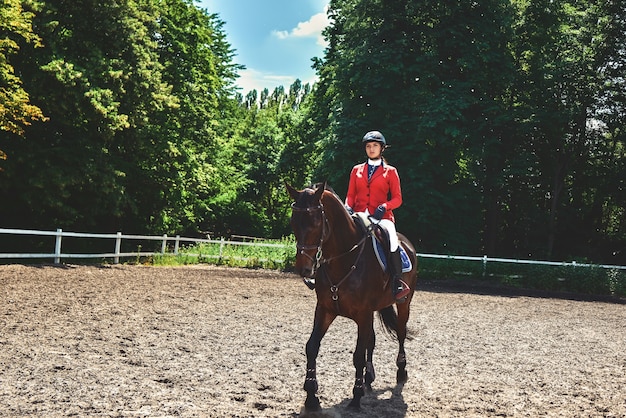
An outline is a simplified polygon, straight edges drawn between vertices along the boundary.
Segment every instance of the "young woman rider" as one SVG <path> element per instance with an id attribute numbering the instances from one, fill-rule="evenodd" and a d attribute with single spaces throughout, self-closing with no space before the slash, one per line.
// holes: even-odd
<path id="1" fill-rule="evenodd" d="M 402 196 L 399 176 L 396 168 L 388 164 L 382 155 L 387 145 L 385 138 L 380 131 L 370 131 L 364 135 L 362 142 L 365 146 L 365 151 L 368 158 L 366 162 L 354 166 L 351 171 L 345 204 L 348 211 L 365 212 L 377 221 L 389 234 L 391 256 L 389 262 L 393 284 L 392 289 L 397 301 L 403 301 L 405 297 L 410 291 L 409 287 L 401 280 L 402 272 L 402 265 L 400 253 L 398 249 L 399 244 L 395 224 L 393 210 L 398 208 L 402 203 Z"/>

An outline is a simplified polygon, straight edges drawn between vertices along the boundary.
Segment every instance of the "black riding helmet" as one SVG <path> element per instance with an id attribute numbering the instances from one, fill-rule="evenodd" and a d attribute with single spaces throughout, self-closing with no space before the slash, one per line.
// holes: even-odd
<path id="1" fill-rule="evenodd" d="M 383 148 L 387 146 L 385 138 L 380 131 L 368 131 L 364 136 L 362 141 L 363 143 L 374 142 L 380 142 L 383 147 Z"/>

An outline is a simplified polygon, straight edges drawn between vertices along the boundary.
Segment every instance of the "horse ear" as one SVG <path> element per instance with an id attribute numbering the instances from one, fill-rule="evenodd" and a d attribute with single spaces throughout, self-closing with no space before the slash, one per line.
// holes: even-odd
<path id="1" fill-rule="evenodd" d="M 285 185 L 288 192 L 294 201 L 299 197 L 300 193 L 300 192 L 290 185 L 289 183 L 285 182 Z"/>
<path id="2" fill-rule="evenodd" d="M 322 195 L 326 188 L 326 181 L 322 182 L 324 183 L 319 184 L 319 185 L 314 195 L 316 200 L 321 202 L 321 199 Z"/>

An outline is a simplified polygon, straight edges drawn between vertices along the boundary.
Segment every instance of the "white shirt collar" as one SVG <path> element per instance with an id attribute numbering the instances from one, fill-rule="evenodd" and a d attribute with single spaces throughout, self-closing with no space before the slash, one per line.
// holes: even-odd
<path id="1" fill-rule="evenodd" d="M 373 160 L 368 158 L 368 164 L 374 166 L 378 166 L 382 164 L 382 157 L 381 159 Z"/>

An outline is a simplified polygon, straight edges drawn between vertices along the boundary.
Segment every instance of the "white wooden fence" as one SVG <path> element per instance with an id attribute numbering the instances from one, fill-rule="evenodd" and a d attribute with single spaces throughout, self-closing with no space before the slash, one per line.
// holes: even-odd
<path id="1" fill-rule="evenodd" d="M 222 258 L 222 251 L 225 245 L 241 245 L 285 248 L 285 244 L 276 244 L 253 241 L 228 241 L 223 238 L 217 240 L 182 237 L 178 235 L 174 236 L 169 236 L 165 234 L 161 236 L 125 235 L 120 232 L 113 234 L 102 234 L 67 232 L 61 230 L 51 231 L 11 229 L 0 228 L 0 235 L 20 235 L 55 236 L 54 252 L 48 253 L 0 253 L 0 259 L 21 259 L 25 258 L 38 259 L 54 259 L 54 263 L 60 263 L 61 259 L 82 258 L 112 258 L 116 265 L 122 257 L 137 257 L 168 253 L 168 243 L 174 242 L 172 254 L 177 255 L 182 242 L 220 244 L 220 253 L 213 258 Z M 418 253 L 418 257 L 474 261 L 482 262 L 485 271 L 488 262 L 546 265 L 555 266 L 586 267 L 621 270 L 626 270 L 626 266 L 616 265 L 603 265 L 579 263 L 575 261 L 567 262 L 560 262 L 496 258 L 484 256 L 480 257 L 430 254 Z M 112 252 L 94 254 L 62 253 L 62 237 L 109 239 L 114 240 L 114 248 Z M 143 251 L 121 252 L 122 240 L 138 240 L 161 241 L 161 252 Z M 272 260 L 280 262 L 285 260 Z"/>
<path id="2" fill-rule="evenodd" d="M 283 244 L 256 242 L 228 241 L 223 238 L 217 240 L 182 237 L 178 235 L 174 236 L 169 236 L 165 234 L 161 236 L 127 235 L 118 232 L 114 234 L 104 234 L 69 232 L 59 229 L 52 231 L 10 229 L 0 228 L 0 235 L 20 235 L 51 236 L 55 237 L 54 253 L 0 253 L 0 259 L 54 259 L 54 264 L 59 264 L 62 259 L 72 259 L 87 258 L 106 259 L 111 258 L 116 265 L 122 257 L 136 257 L 171 254 L 178 255 L 181 243 L 200 243 L 219 244 L 219 255 L 201 255 L 206 258 L 214 258 L 218 259 L 223 257 L 223 250 L 226 245 L 257 246 L 285 248 Z M 81 253 L 63 253 L 62 248 L 63 237 L 107 239 L 114 240 L 113 252 L 91 254 Z M 130 252 L 121 252 L 122 240 L 161 241 L 161 252 L 139 250 Z M 200 254 L 185 253 L 191 256 L 199 256 Z M 167 251 L 172 246 L 167 243 L 173 243 L 173 250 Z M 234 257 L 240 260 L 246 258 Z M 272 260 L 281 262 L 285 260 Z"/>

